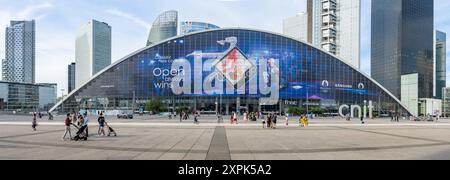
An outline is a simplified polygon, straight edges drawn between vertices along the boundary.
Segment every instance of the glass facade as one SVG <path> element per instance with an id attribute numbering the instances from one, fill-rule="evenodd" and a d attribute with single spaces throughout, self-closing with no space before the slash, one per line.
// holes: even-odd
<path id="1" fill-rule="evenodd" d="M 88 81 L 91 77 L 99 72 L 111 64 L 112 40 L 112 27 L 107 24 L 108 23 L 91 20 L 90 22 L 83 26 L 78 30 L 76 39 L 75 48 L 76 67 L 75 71 L 76 75 L 75 82 L 75 86 L 78 87 Z"/>
<path id="2" fill-rule="evenodd" d="M 35 110 L 47 111 L 56 104 L 57 88 L 56 84 L 30 84 L 22 83 L 4 82 L 0 81 L 0 110 L 13 111 L 37 111 Z"/>
<path id="3" fill-rule="evenodd" d="M 76 75 L 75 77 L 76 71 L 76 63 L 70 63 L 72 64 L 68 65 L 68 93 L 69 93 L 73 90 L 75 89 L 75 85 Z"/>
<path id="4" fill-rule="evenodd" d="M 419 98 L 433 98 L 434 83 L 433 44 L 433 32 L 434 0 L 400 0 L 396 1 L 388 0 L 377 0 L 372 2 L 372 24 L 371 67 L 372 77 L 385 87 L 397 97 L 401 97 L 401 75 L 419 73 Z"/>
<path id="5" fill-rule="evenodd" d="M 446 86 L 446 76 L 447 70 L 446 72 L 447 65 L 446 60 L 446 33 L 444 33 L 440 31 L 436 31 L 435 48 L 436 78 L 436 98 L 438 99 L 442 99 L 443 97 L 442 91 Z"/>
<path id="6" fill-rule="evenodd" d="M 147 46 L 154 44 L 166 39 L 177 36 L 178 24 L 178 12 L 176 11 L 167 11 L 162 14 L 158 17 L 157 18 L 153 24 L 147 41 Z"/>
<path id="7" fill-rule="evenodd" d="M 376 112 L 387 113 L 391 111 L 400 111 L 404 113 L 409 113 L 402 107 L 400 102 L 367 76 L 330 54 L 306 44 L 285 36 L 266 32 L 244 29 L 221 29 L 217 30 L 195 33 L 170 39 L 146 48 L 119 61 L 105 70 L 79 89 L 72 92 L 64 101 L 57 104 L 52 110 L 75 111 L 82 109 L 103 110 L 112 110 L 142 106 L 147 100 L 157 97 L 163 98 L 168 106 L 185 106 L 190 107 L 194 110 L 215 111 L 219 103 L 221 112 L 239 111 L 239 107 L 244 107 L 250 111 L 264 110 L 281 111 L 291 107 L 317 106 L 325 109 L 330 113 L 337 113 L 341 105 L 358 105 L 363 106 L 373 102 Z M 231 94 L 212 94 L 204 93 L 201 89 L 192 94 L 173 95 L 171 85 L 172 81 L 181 71 L 172 67 L 172 63 L 177 60 L 184 60 L 188 62 L 194 67 L 198 66 L 198 53 L 203 63 L 212 59 L 221 59 L 229 56 L 234 53 L 240 53 L 239 58 L 252 60 L 259 70 L 264 69 L 263 62 L 270 59 L 279 61 L 280 82 L 279 103 L 270 107 L 259 104 L 259 99 L 265 96 L 253 86 L 250 85 L 250 77 L 246 76 L 245 94 L 238 93 L 235 88 Z M 214 70 L 209 71 L 205 66 L 202 76 L 192 71 L 192 83 L 203 82 Z M 256 81 L 266 81 L 263 77 L 257 76 Z M 258 91 L 252 95 L 250 91 Z M 250 68 L 253 64 L 248 64 Z"/>
<path id="8" fill-rule="evenodd" d="M 10 26 L 6 28 L 6 37 L 5 35 L 6 44 L 5 59 L 2 63 L 3 67 L 2 75 L 4 81 L 23 83 L 35 83 L 35 21 L 33 20 L 31 21 L 11 21 Z"/>
<path id="9" fill-rule="evenodd" d="M 181 31 L 180 35 L 183 35 L 199 31 L 207 30 L 212 29 L 217 29 L 221 28 L 217 26 L 212 24 L 200 22 L 184 21 L 185 22 L 181 22 Z"/>

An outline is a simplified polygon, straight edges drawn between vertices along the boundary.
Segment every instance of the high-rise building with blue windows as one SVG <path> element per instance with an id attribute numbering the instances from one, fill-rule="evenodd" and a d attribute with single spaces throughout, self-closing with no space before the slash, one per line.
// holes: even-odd
<path id="1" fill-rule="evenodd" d="M 214 29 L 218 29 L 221 27 L 211 24 L 202 22 L 188 21 L 184 21 L 179 24 L 181 24 L 180 29 L 180 35 L 183 35 L 199 31 Z"/>
<path id="2" fill-rule="evenodd" d="M 418 80 L 419 98 L 433 98 L 434 80 L 433 46 L 434 18 L 434 0 L 372 0 L 372 6 L 371 55 L 371 69 L 372 77 L 397 97 L 401 98 L 401 77 L 405 75 L 418 73 Z"/>
<path id="3" fill-rule="evenodd" d="M 75 73 L 76 75 L 76 63 L 72 63 L 68 65 L 68 93 L 69 93 L 73 90 L 74 90 L 76 86 L 75 85 L 76 77 Z"/>
<path id="4" fill-rule="evenodd" d="M 153 23 L 149 35 L 147 42 L 147 46 L 161 41 L 169 38 L 177 36 L 178 26 L 178 12 L 176 11 L 166 11 L 157 17 L 155 21 Z"/>
<path id="5" fill-rule="evenodd" d="M 35 83 L 35 21 L 33 20 L 31 21 L 11 21 L 10 26 L 6 28 L 6 58 L 2 62 L 2 73 L 3 81 L 22 83 L 28 83 L 32 84 Z"/>
<path id="6" fill-rule="evenodd" d="M 439 31 L 435 31 L 435 50 L 434 54 L 435 60 L 435 72 L 436 80 L 435 84 L 436 88 L 436 98 L 438 99 L 442 99 L 443 97 L 443 90 L 446 86 L 446 82 L 447 70 L 446 71 L 447 65 L 446 61 L 447 56 L 446 55 L 447 51 L 446 46 L 446 33 Z"/>

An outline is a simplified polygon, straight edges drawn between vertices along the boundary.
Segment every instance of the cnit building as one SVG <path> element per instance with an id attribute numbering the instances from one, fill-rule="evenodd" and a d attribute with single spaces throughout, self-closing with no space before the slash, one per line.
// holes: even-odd
<path id="1" fill-rule="evenodd" d="M 336 114 L 341 111 L 345 114 L 350 112 L 359 113 L 370 111 L 382 115 L 394 111 L 407 115 L 411 115 L 397 98 L 382 86 L 358 69 L 333 55 L 310 44 L 280 34 L 258 30 L 239 28 L 225 28 L 197 32 L 175 37 L 154 43 L 123 58 L 96 74 L 88 81 L 77 88 L 50 110 L 67 112 L 85 109 L 91 111 L 100 110 L 104 111 L 135 108 L 143 106 L 149 100 L 155 98 L 162 98 L 168 107 L 188 107 L 194 110 L 209 112 L 222 112 L 226 113 L 248 111 L 258 111 L 285 112 L 290 108 L 320 107 L 330 114 Z M 279 84 L 278 101 L 274 104 L 267 104 L 261 103 L 260 99 L 271 95 L 252 85 L 255 82 L 262 84 L 271 84 L 271 76 L 277 76 Z M 172 81 L 183 72 L 190 79 L 184 79 L 178 83 L 191 86 L 192 93 L 174 94 Z M 207 85 L 228 92 L 226 93 L 209 93 L 205 91 Z M 174 62 L 179 61 L 188 62 L 189 68 L 197 70 L 187 71 L 186 67 L 174 66 Z M 236 74 L 226 75 L 221 67 L 226 67 Z M 206 83 L 212 74 L 217 74 L 216 79 Z M 212 66 L 205 66 L 208 61 L 217 62 Z M 238 81 L 246 86 L 239 87 L 234 82 Z M 266 64 L 274 61 L 279 63 L 275 65 Z M 258 72 L 255 77 L 251 71 Z"/>

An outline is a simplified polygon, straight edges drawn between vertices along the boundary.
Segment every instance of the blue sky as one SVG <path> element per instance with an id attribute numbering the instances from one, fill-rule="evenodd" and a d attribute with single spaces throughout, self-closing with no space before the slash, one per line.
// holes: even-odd
<path id="1" fill-rule="evenodd" d="M 74 61 L 75 51 L 75 34 L 78 27 L 92 19 L 106 22 L 113 27 L 113 62 L 141 48 L 145 45 L 151 23 L 161 12 L 168 10 L 178 10 L 180 15 L 180 20 L 192 20 L 209 22 L 224 27 L 243 27 L 259 29 L 281 33 L 283 18 L 292 16 L 299 12 L 305 11 L 306 0 L 163 0 L 38 0 L 0 0 L 0 58 L 4 58 L 4 30 L 11 20 L 36 19 L 37 25 L 36 62 L 37 60 L 36 78 L 37 82 L 47 82 L 58 83 L 59 89 L 67 89 L 67 65 Z M 370 75 L 370 8 L 371 0 L 362 0 L 362 34 L 361 38 L 362 48 L 361 58 L 363 71 Z M 450 7 L 450 0 L 435 0 L 435 28 L 450 33 L 450 15 L 448 11 Z"/>

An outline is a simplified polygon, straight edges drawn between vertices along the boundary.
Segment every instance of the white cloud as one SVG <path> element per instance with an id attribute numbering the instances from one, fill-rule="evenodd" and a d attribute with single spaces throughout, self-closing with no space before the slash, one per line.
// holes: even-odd
<path id="1" fill-rule="evenodd" d="M 49 3 L 50 2 L 47 2 L 43 3 L 35 5 L 31 5 L 29 6 L 17 13 L 17 18 L 20 19 L 25 19 L 34 18 L 43 17 L 41 13 L 42 13 L 42 11 L 53 7 L 53 4 Z"/>
<path id="2" fill-rule="evenodd" d="M 129 13 L 121 11 L 117 9 L 109 9 L 105 11 L 108 13 L 114 15 L 130 20 L 138 25 L 143 27 L 147 29 L 150 29 L 151 27 L 151 25 L 147 22 L 146 21 L 139 18 Z"/>

